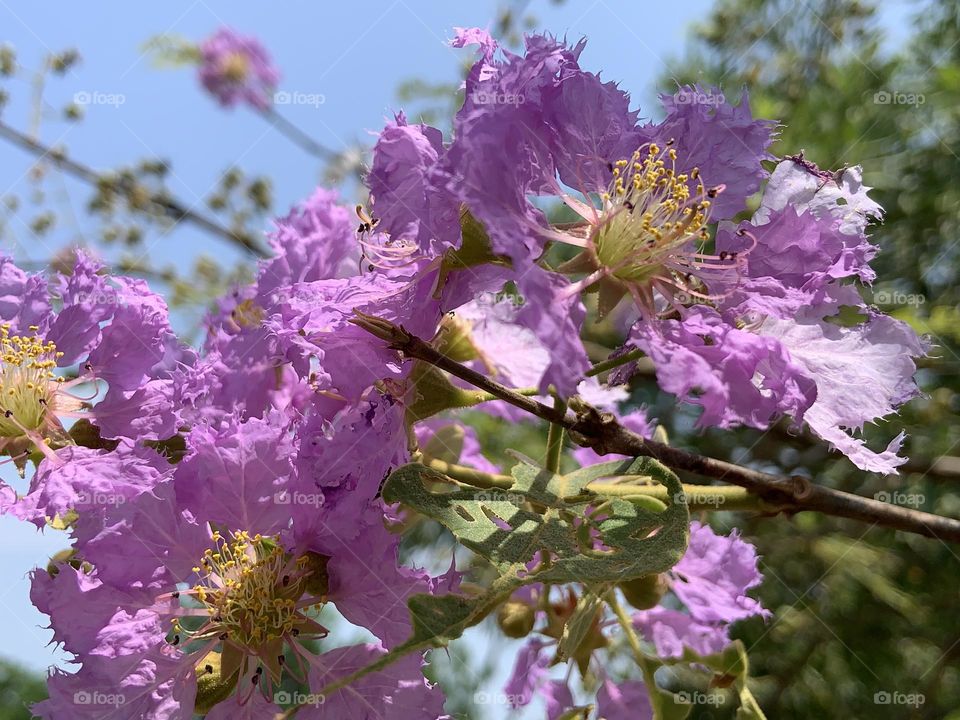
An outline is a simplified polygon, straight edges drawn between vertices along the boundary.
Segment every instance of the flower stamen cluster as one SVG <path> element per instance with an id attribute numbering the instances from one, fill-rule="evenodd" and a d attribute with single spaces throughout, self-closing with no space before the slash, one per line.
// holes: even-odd
<path id="1" fill-rule="evenodd" d="M 9 324 L 2 324 L 0 328 L 0 416 L 0 437 L 18 437 L 29 431 L 37 430 L 43 425 L 58 383 L 62 382 L 64 378 L 57 377 L 54 372 L 57 357 L 62 357 L 52 342 L 45 342 L 35 335 L 24 336 L 11 334 Z M 31 325 L 30 332 L 35 334 L 40 328 Z"/>

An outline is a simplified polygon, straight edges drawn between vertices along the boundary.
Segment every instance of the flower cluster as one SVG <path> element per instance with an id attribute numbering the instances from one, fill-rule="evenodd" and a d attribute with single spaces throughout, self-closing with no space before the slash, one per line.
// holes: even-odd
<path id="1" fill-rule="evenodd" d="M 599 318 L 623 307 L 635 321 L 618 356 L 639 350 L 653 361 L 661 388 L 702 409 L 698 426 L 766 428 L 785 416 L 797 427 L 802 423 L 865 470 L 896 473 L 902 434 L 877 453 L 859 437 L 865 425 L 887 416 L 916 394 L 914 360 L 929 348 L 906 324 L 882 315 L 862 299 L 854 281 L 869 283 L 875 275 L 868 264 L 877 251 L 866 235 L 869 224 L 883 213 L 869 197 L 858 166 L 831 175 L 799 156 L 782 159 L 770 176 L 767 169 L 776 123 L 753 119 L 745 92 L 734 106 L 716 89 L 687 88 L 661 98 L 665 117 L 659 122 L 642 122 L 624 90 L 579 67 L 584 42 L 572 47 L 548 36 L 528 36 L 524 55 L 500 51 L 491 36 L 476 29 L 458 31 L 454 46 L 478 45 L 478 58 L 467 78 L 451 144 L 443 145 L 435 128 L 410 125 L 401 115 L 380 135 L 369 180 L 376 213 L 391 246 L 405 245 L 413 257 L 434 258 L 441 247 L 455 255 L 464 248 L 464 225 L 451 222 L 458 206 L 484 227 L 491 255 L 501 261 L 471 268 L 476 278 L 499 269 L 498 280 L 514 283 L 522 300 L 515 323 L 530 330 L 550 356 L 539 387 L 573 395 L 589 364 L 581 338 L 588 300 Z M 581 219 L 571 223 L 551 224 L 543 210 L 545 198 L 553 198 Z M 736 223 L 749 198 L 762 189 L 760 205 L 750 220 Z M 549 248 L 560 245 L 571 248 L 569 259 L 550 264 Z M 627 363 L 614 375 L 614 382 L 626 382 L 634 365 Z"/>
<path id="2" fill-rule="evenodd" d="M 766 428 L 784 416 L 807 426 L 862 469 L 895 472 L 902 435 L 876 453 L 858 435 L 866 424 L 888 415 L 914 395 L 914 360 L 928 348 L 908 327 L 865 304 L 856 285 L 873 280 L 868 224 L 880 216 L 856 167 L 830 175 L 797 155 L 768 168 L 775 123 L 752 118 L 745 92 L 735 105 L 700 87 L 662 97 L 663 120 L 642 121 L 623 90 L 579 66 L 584 47 L 533 34 L 520 55 L 501 50 L 487 32 L 460 29 L 453 45 L 479 47 L 448 142 L 437 129 L 396 116 L 379 135 L 368 175 L 372 207 L 346 207 L 322 188 L 278 220 L 269 235 L 273 255 L 210 312 L 201 348 L 183 346 L 170 328 L 166 305 L 142 281 L 110 276 L 85 253 L 52 277 L 27 273 L 0 257 L 0 450 L 33 474 L 25 493 L 0 485 L 0 510 L 37 525 L 68 531 L 71 547 L 32 576 L 32 598 L 80 669 L 50 674 L 49 698 L 33 708 L 43 718 L 266 718 L 294 705 L 302 718 L 440 718 L 444 697 L 423 675 L 424 645 L 395 656 L 424 625 L 406 603 L 415 596 L 463 593 L 455 566 L 439 577 L 400 562 L 400 527 L 409 516 L 380 497 L 383 481 L 411 459 L 494 477 L 479 436 L 456 412 L 473 405 L 503 422 L 521 423 L 522 413 L 425 363 L 409 359 L 355 322 L 359 316 L 402 327 L 446 356 L 506 386 L 622 416 L 621 424 L 648 438 L 659 432 L 642 409 L 627 409 L 627 384 L 644 354 L 663 390 L 701 408 L 699 426 Z M 616 591 L 636 609 L 618 620 L 652 658 L 703 658 L 728 648 L 732 622 L 770 614 L 746 593 L 760 582 L 755 549 L 741 539 L 693 522 L 687 552 L 670 571 L 626 581 Z M 511 637 L 528 637 L 506 693 L 522 705 L 539 692 L 551 717 L 570 716 L 575 691 L 548 673 L 584 596 L 571 587 L 530 585 L 501 605 L 501 625 Z M 201 81 L 225 105 L 268 106 L 278 75 L 258 42 L 223 29 L 202 45 Z M 569 658 L 599 683 L 595 701 L 600 718 L 649 717 L 654 687 L 612 672 L 614 618 L 598 611 Z M 588 317 L 615 314 L 627 326 L 603 383 L 592 371 L 582 333 Z M 368 642 L 343 647 L 326 629 L 334 614 L 365 631 Z M 548 218 L 551 199 L 578 219 L 556 224 Z M 592 449 L 573 454 L 581 466 L 601 460 Z M 759 207 L 744 221 L 749 199 L 760 192 Z"/>
<path id="3" fill-rule="evenodd" d="M 199 47 L 200 63 L 198 73 L 201 84 L 223 107 L 233 107 L 239 104 L 247 104 L 258 110 L 264 110 L 272 105 L 274 91 L 280 80 L 280 72 L 273 63 L 267 51 L 256 38 L 242 35 L 231 29 L 223 27 L 202 42 Z"/>

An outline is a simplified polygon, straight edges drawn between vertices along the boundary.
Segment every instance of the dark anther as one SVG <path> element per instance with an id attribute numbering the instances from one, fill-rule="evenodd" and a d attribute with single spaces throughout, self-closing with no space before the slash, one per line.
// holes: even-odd
<path id="1" fill-rule="evenodd" d="M 291 632 L 294 637 L 298 637 L 300 634 L 300 630 L 296 628 L 293 628 Z"/>
<path id="2" fill-rule="evenodd" d="M 180 592 L 178 591 L 171 593 L 171 597 L 175 599 L 179 598 L 180 594 Z"/>
<path id="3" fill-rule="evenodd" d="M 263 670 L 262 666 L 258 666 L 255 672 L 256 675 L 258 676 L 262 674 Z"/>
<path id="4" fill-rule="evenodd" d="M 721 261 L 727 259 L 728 255 L 727 251 L 722 251 L 719 253 L 719 257 Z"/>
<path id="5" fill-rule="evenodd" d="M 42 405 L 47 405 L 47 403 L 46 399 L 42 398 L 41 398 L 37 401 Z"/>
<path id="6" fill-rule="evenodd" d="M 180 636 L 178 635 L 174 635 L 171 645 L 175 645 L 179 644 L 180 640 Z"/>
<path id="7" fill-rule="evenodd" d="M 10 410 L 6 410 L 4 413 L 4 414 L 6 418 L 10 418 L 13 417 L 13 412 Z"/>
<path id="8" fill-rule="evenodd" d="M 635 207 L 633 203 L 629 201 L 625 201 L 623 204 L 629 211 L 633 211 Z"/>
<path id="9" fill-rule="evenodd" d="M 282 579 L 282 583 L 285 587 L 289 585 L 290 580 L 290 576 L 288 575 L 284 575 Z"/>
<path id="10" fill-rule="evenodd" d="M 278 660 L 278 664 L 283 665 L 285 664 L 285 658 L 283 655 L 279 655 L 277 659 Z"/>
<path id="11" fill-rule="evenodd" d="M 607 167 L 608 171 L 613 172 L 614 168 L 614 166 L 612 162 L 608 162 L 607 165 Z"/>
<path id="12" fill-rule="evenodd" d="M 675 143 L 675 139 L 674 138 L 670 138 L 666 143 L 666 146 L 671 146 Z"/>
<path id="13" fill-rule="evenodd" d="M 707 197 L 711 198 L 715 198 L 717 196 L 718 192 L 717 188 L 709 188 L 706 193 Z"/>
<path id="14" fill-rule="evenodd" d="M 224 641 L 228 639 L 228 633 L 225 632 L 221 634 L 218 639 L 221 641 Z"/>
<path id="15" fill-rule="evenodd" d="M 210 664 L 206 664 L 205 666 L 205 670 L 207 674 L 213 674 L 214 670 L 213 666 Z"/>
<path id="16" fill-rule="evenodd" d="M 88 371 L 92 371 L 93 367 L 91 363 L 88 362 L 84 364 L 84 369 Z"/>

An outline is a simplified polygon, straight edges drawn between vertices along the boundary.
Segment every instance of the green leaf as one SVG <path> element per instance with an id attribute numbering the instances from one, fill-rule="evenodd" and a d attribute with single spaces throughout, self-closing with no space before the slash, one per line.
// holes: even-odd
<path id="1" fill-rule="evenodd" d="M 538 558 L 550 560 L 525 575 L 523 584 L 580 582 L 590 585 L 615 582 L 668 570 L 679 560 L 686 548 L 689 518 L 680 483 L 675 474 L 651 458 L 640 458 L 596 465 L 562 476 L 523 463 L 513 467 L 514 482 L 509 491 L 459 488 L 449 477 L 419 464 L 406 464 L 390 475 L 383 488 L 383 498 L 390 503 L 398 502 L 443 524 L 464 545 L 491 562 L 503 575 Z M 603 477 L 627 476 L 645 476 L 666 486 L 670 503 L 659 513 L 621 499 L 604 500 L 585 488 L 588 483 Z M 587 516 L 587 509 L 603 502 L 604 510 L 600 520 Z M 589 535 L 592 528 L 604 549 L 596 549 Z"/>
<path id="2" fill-rule="evenodd" d="M 525 582 L 519 575 L 522 567 L 515 567 L 513 571 L 498 578 L 485 593 L 472 597 L 450 594 L 439 596 L 427 594 L 417 594 L 410 597 L 408 603 L 413 625 L 413 635 L 404 645 L 428 643 L 440 647 L 461 636 L 466 629 L 480 622 Z"/>
<path id="3" fill-rule="evenodd" d="M 563 662 L 574 656 L 585 640 L 603 606 L 603 601 L 601 597 L 593 592 L 587 590 L 579 599 L 573 613 L 566 621 L 557 649 L 557 660 Z"/>
<path id="4" fill-rule="evenodd" d="M 509 259 L 494 253 L 489 237 L 484 227 L 464 206 L 461 210 L 460 217 L 462 240 L 460 247 L 449 251 L 444 255 L 441 268 L 447 271 L 469 268 L 488 263 L 505 265 L 509 265 Z"/>

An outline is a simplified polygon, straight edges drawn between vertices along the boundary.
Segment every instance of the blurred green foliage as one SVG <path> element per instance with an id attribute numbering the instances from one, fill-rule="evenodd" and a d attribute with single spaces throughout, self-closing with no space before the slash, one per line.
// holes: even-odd
<path id="1" fill-rule="evenodd" d="M 954 461 L 933 461 L 958 453 L 960 397 L 960 288 L 960 19 L 960 4 L 956 0 L 916 3 L 907 41 L 891 49 L 881 29 L 876 4 L 854 0 L 719 0 L 710 16 L 696 28 L 689 49 L 662 82 L 716 84 L 729 94 L 746 85 L 755 115 L 779 119 L 783 126 L 773 152 L 780 157 L 801 151 L 825 170 L 863 164 L 865 181 L 886 211 L 885 222 L 872 232 L 880 249 L 872 302 L 929 335 L 935 349 L 917 376 L 926 397 L 911 402 L 899 416 L 866 433 L 879 443 L 906 428 L 909 471 L 887 478 L 858 471 L 844 458 L 783 426 L 763 434 L 756 432 L 689 434 L 691 416 L 642 382 L 635 392 L 649 402 L 676 442 L 712 455 L 755 464 L 780 473 L 804 473 L 825 484 L 870 496 L 881 492 L 910 494 L 923 509 L 960 518 L 960 478 Z M 747 623 L 736 632 L 748 645 L 759 699 L 770 717 L 957 718 L 960 705 L 960 629 L 955 618 L 960 592 L 960 560 L 955 546 L 804 513 L 788 523 L 780 519 L 748 519 L 720 514 L 714 520 L 739 527 L 760 547 L 766 579 L 758 594 L 777 615 L 767 623 Z M 912 694 L 923 703 L 896 704 Z"/>
<path id="2" fill-rule="evenodd" d="M 27 706 L 46 697 L 46 690 L 44 680 L 33 673 L 29 673 L 4 660 L 0 660 L 0 720 L 28 720 L 32 717 Z"/>

